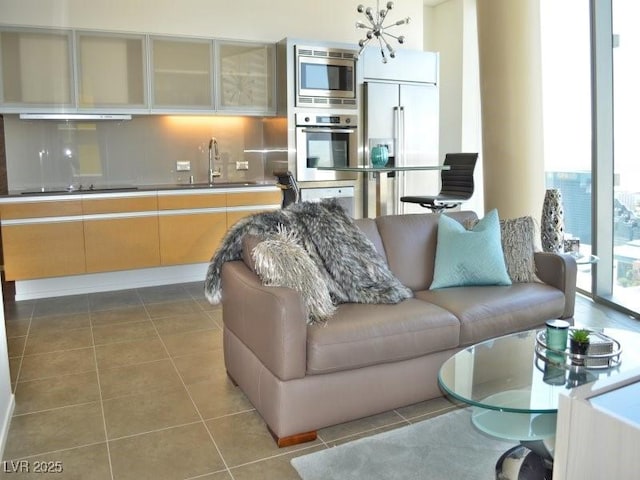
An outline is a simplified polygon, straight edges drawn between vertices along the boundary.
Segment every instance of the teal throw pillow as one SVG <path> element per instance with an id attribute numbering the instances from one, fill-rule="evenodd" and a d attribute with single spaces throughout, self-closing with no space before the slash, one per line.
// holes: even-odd
<path id="1" fill-rule="evenodd" d="M 467 230 L 463 225 L 445 214 L 441 214 L 438 225 L 437 242 L 434 273 L 434 277 L 430 289 L 434 289 L 459 286 L 502 285 L 511 285 L 512 283 L 506 268 L 501 241 L 501 233 L 498 212 L 494 209 L 486 214 L 471 230 Z"/>

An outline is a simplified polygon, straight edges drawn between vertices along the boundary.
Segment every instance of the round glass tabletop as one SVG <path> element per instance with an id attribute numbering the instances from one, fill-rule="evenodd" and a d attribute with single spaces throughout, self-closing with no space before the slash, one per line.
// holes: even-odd
<path id="1" fill-rule="evenodd" d="M 618 329 L 607 328 L 592 330 L 600 331 L 620 342 L 622 350 L 619 365 L 608 369 L 566 368 L 545 362 L 535 355 L 536 330 L 512 334 L 485 341 L 461 350 L 445 362 L 440 370 L 438 379 L 441 387 L 446 393 L 463 402 L 477 407 L 504 412 L 534 414 L 557 413 L 559 392 L 589 382 L 614 376 L 620 372 L 640 367 L 640 333 Z"/>

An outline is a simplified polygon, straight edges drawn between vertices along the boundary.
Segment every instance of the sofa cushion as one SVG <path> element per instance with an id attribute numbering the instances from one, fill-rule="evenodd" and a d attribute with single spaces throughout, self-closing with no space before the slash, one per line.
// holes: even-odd
<path id="1" fill-rule="evenodd" d="M 546 320 L 560 317 L 564 311 L 565 299 L 562 291 L 542 283 L 519 283 L 509 286 L 489 286 L 459 287 L 437 290 L 426 290 L 415 293 L 416 298 L 435 304 L 453 313 L 460 322 L 460 346 L 466 346 L 490 338 L 542 326 Z"/>
<path id="2" fill-rule="evenodd" d="M 444 214 L 439 217 L 434 276 L 430 289 L 435 289 L 462 286 L 487 285 L 510 285 L 511 281 L 507 272 L 501 241 L 501 236 L 498 212 L 494 209 L 489 212 L 474 226 L 472 230 L 468 230 L 458 222 Z"/>
<path id="3" fill-rule="evenodd" d="M 389 267 L 395 276 L 405 285 L 413 290 L 422 290 L 428 288 L 432 281 L 436 246 L 437 230 L 439 214 L 429 213 L 419 214 L 393 215 L 377 217 L 375 220 L 384 249 Z M 464 211 L 460 212 L 453 212 L 447 215 L 461 222 L 477 218 L 475 212 Z"/>
<path id="4" fill-rule="evenodd" d="M 318 374 L 346 370 L 418 357 L 430 353 L 446 350 L 458 346 L 459 324 L 455 316 L 439 307 L 420 300 L 408 299 L 400 303 L 393 305 L 341 304 L 334 315 L 328 322 L 308 327 L 307 340 L 307 374 Z"/>

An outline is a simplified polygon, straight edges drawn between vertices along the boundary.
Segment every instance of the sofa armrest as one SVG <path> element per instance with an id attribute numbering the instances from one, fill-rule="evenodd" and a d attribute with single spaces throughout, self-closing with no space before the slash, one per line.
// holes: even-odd
<path id="1" fill-rule="evenodd" d="M 545 283 L 561 290 L 565 295 L 565 308 L 561 318 L 573 318 L 575 307 L 576 283 L 577 267 L 575 259 L 570 255 L 566 255 L 544 252 L 535 252 L 536 275 Z"/>
<path id="2" fill-rule="evenodd" d="M 306 309 L 298 292 L 289 288 L 263 286 L 259 277 L 249 269 L 243 261 L 230 261 L 223 265 L 221 277 L 223 314 L 224 326 L 236 335 L 272 373 L 282 380 L 287 380 L 304 377 L 306 372 L 306 342 L 307 338 Z"/>

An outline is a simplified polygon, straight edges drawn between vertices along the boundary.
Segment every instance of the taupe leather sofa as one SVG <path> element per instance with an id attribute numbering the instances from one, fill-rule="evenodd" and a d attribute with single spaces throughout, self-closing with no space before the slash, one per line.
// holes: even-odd
<path id="1" fill-rule="evenodd" d="M 261 415 L 280 447 L 315 439 L 317 429 L 371 415 L 441 396 L 437 381 L 438 371 L 443 362 L 462 347 L 493 337 L 543 326 L 546 320 L 556 318 L 573 319 L 575 298 L 576 264 L 571 257 L 547 253 L 535 253 L 537 274 L 541 282 L 496 286 L 457 287 L 431 291 L 436 247 L 438 214 L 427 213 L 363 219 L 355 221 L 386 260 L 395 277 L 414 291 L 414 297 L 395 305 L 342 304 L 328 323 L 308 326 L 301 296 L 293 289 L 263 286 L 258 276 L 242 260 L 224 263 L 222 274 L 225 364 L 229 376 L 243 391 Z M 449 214 L 461 222 L 476 217 L 473 212 L 457 212 Z"/>

